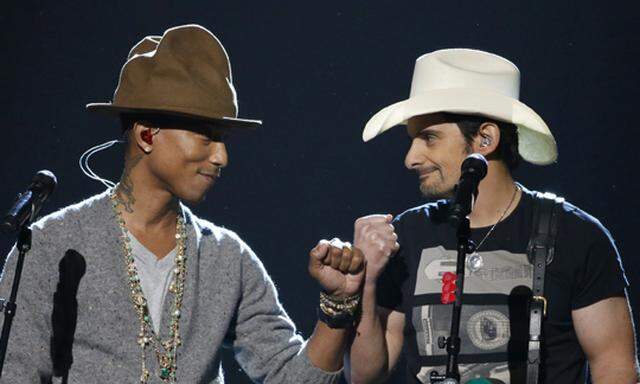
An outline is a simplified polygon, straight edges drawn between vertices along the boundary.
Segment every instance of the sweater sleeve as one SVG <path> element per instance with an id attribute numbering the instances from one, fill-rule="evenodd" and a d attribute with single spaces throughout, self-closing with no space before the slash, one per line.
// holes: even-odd
<path id="1" fill-rule="evenodd" d="M 296 328 L 279 302 L 276 290 L 262 263 L 248 247 L 244 246 L 242 253 L 242 296 L 238 305 L 237 318 L 233 332 L 235 336 L 233 346 L 237 361 L 253 381 L 267 384 L 310 383 L 337 383 L 342 372 L 326 372 L 312 365 L 306 352 L 305 343 L 300 335 L 296 334 Z"/>
<path id="2" fill-rule="evenodd" d="M 51 328 L 50 318 L 52 311 L 52 293 L 46 288 L 52 280 L 51 276 L 46 275 L 47 268 L 41 267 L 46 261 L 48 246 L 38 231 L 34 229 L 32 239 L 32 247 L 25 257 L 16 303 L 17 307 L 11 330 L 2 378 L 2 383 L 30 383 L 37 384 L 51 381 L 53 369 L 50 354 Z M 3 269 L 0 284 L 0 295 L 5 301 L 9 299 L 14 278 L 18 256 L 18 252 L 15 245 L 9 255 Z"/>

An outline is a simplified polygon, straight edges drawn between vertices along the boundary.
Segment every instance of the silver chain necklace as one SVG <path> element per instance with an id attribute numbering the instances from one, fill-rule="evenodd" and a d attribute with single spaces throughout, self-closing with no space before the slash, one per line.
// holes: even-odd
<path id="1" fill-rule="evenodd" d="M 484 265 L 484 261 L 482 256 L 477 252 L 492 233 L 496 227 L 505 217 L 512 205 L 515 200 L 517 193 L 520 188 L 516 183 L 515 185 L 515 189 L 508 205 L 497 222 L 493 225 L 475 248 L 474 252 L 467 257 L 466 264 L 467 268 L 472 272 L 475 272 L 481 269 Z"/>

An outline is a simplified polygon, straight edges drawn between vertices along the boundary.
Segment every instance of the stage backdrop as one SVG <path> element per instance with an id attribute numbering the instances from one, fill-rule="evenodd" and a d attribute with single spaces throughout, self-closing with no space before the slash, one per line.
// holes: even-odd
<path id="1" fill-rule="evenodd" d="M 636 313 L 639 309 L 640 264 L 636 245 L 640 206 L 637 169 L 639 76 L 637 66 L 640 55 L 639 14 L 630 4 L 613 6 L 597 1 L 584 1 L 572 7 L 568 2 L 378 1 L 321 2 L 165 1 L 48 2 L 21 1 L 4 4 L 0 16 L 0 125 L 1 129 L 0 206 L 8 207 L 40 168 L 50 169 L 58 176 L 59 186 L 42 213 L 46 213 L 104 190 L 101 185 L 84 177 L 76 164 L 82 152 L 93 145 L 118 137 L 119 127 L 114 119 L 86 114 L 84 104 L 111 100 L 120 69 L 131 46 L 147 34 L 161 34 L 167 27 L 192 22 L 204 25 L 220 37 L 230 56 L 242 116 L 263 119 L 265 124 L 257 133 L 232 136 L 227 144 L 231 163 L 205 202 L 194 208 L 199 215 L 239 233 L 260 256 L 277 285 L 282 302 L 305 338 L 313 330 L 319 288 L 306 274 L 308 251 L 319 239 L 336 236 L 351 240 L 354 218 L 371 213 L 399 213 L 422 202 L 415 175 L 404 169 L 403 160 L 409 142 L 403 129 L 396 129 L 366 145 L 361 140 L 361 131 L 368 118 L 380 108 L 408 96 L 414 60 L 425 52 L 448 47 L 479 48 L 500 54 L 516 62 L 522 73 L 521 99 L 542 115 L 558 139 L 559 162 L 547 167 L 522 166 L 515 176 L 529 188 L 556 192 L 600 219 L 611 231 L 617 241 L 631 286 L 630 292 Z M 115 181 L 123 164 L 120 147 L 96 155 L 93 170 Z M 232 359 L 232 352 L 225 352 L 226 376 L 230 383 L 249 383 Z M 14 239 L 4 235 L 0 238 L 3 253 L 8 251 Z"/>

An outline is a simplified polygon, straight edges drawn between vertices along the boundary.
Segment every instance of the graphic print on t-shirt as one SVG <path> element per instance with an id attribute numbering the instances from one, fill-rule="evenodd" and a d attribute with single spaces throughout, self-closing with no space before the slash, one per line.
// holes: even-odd
<path id="1" fill-rule="evenodd" d="M 483 358 L 495 353 L 506 354 L 511 336 L 509 297 L 515 291 L 527 291 L 531 286 L 533 270 L 525 254 L 512 253 L 504 250 L 480 252 L 485 265 L 474 273 L 466 268 L 464 289 L 466 301 L 462 308 L 460 333 L 461 341 L 460 355 L 474 356 L 476 363 L 470 364 L 459 364 L 463 382 L 478 377 L 490 377 L 509 383 L 509 369 L 505 362 L 491 362 L 492 358 Z M 442 305 L 439 301 L 442 284 L 441 280 L 444 272 L 455 272 L 457 252 L 453 250 L 446 250 L 441 246 L 436 247 L 423 249 L 421 253 L 414 292 L 415 296 L 422 305 L 416 305 L 412 308 L 411 319 L 415 332 L 418 354 L 423 357 L 446 356 L 446 350 L 438 347 L 437 343 L 439 336 L 447 337 L 450 333 L 452 305 Z M 423 367 L 417 376 L 421 382 L 429 383 L 429 373 L 435 367 Z M 475 295 L 475 300 L 466 300 L 473 298 L 466 295 Z M 486 299 L 479 295 L 492 295 Z M 421 296 L 427 300 L 419 300 Z"/>
<path id="2" fill-rule="evenodd" d="M 493 383 L 526 384 L 529 317 L 528 304 L 531 294 L 532 269 L 525 255 L 532 231 L 535 202 L 534 193 L 521 186 L 523 193 L 516 209 L 502 221 L 488 237 L 490 227 L 471 228 L 471 237 L 478 245 L 487 236 L 486 242 L 480 250 L 485 265 L 473 273 L 467 271 L 461 324 L 462 352 L 459 356 L 460 369 L 464 383 L 475 377 L 489 377 Z M 455 269 L 456 230 L 447 223 L 448 204 L 442 201 L 426 204 L 410 209 L 397 216 L 394 225 L 401 246 L 378 279 L 377 299 L 381 306 L 405 314 L 404 348 L 406 363 L 406 383 L 429 382 L 429 371 L 445 372 L 446 352 L 437 346 L 437 336 L 449 336 L 452 305 L 440 304 L 442 273 Z M 558 215 L 558 234 L 553 262 L 546 268 L 544 296 L 548 299 L 548 311 L 543 323 L 544 335 L 542 381 L 550 384 L 585 383 L 586 359 L 572 324 L 572 311 L 592 304 L 607 297 L 624 297 L 628 284 L 620 263 L 620 258 L 610 234 L 596 219 L 566 201 Z"/>

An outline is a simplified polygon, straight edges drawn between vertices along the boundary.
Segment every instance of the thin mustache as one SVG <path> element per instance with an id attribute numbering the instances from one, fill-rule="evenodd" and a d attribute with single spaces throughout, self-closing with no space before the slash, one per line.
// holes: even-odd
<path id="1" fill-rule="evenodd" d="M 206 176 L 220 178 L 222 173 L 222 168 L 218 167 L 212 172 L 198 172 Z"/>
<path id="2" fill-rule="evenodd" d="M 426 166 L 428 167 L 424 167 L 416 169 L 416 174 L 417 172 L 419 176 L 436 171 L 439 171 L 439 167 L 435 166 Z"/>

